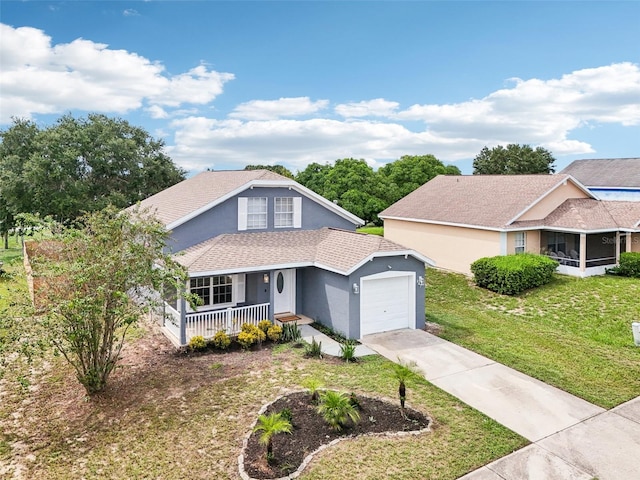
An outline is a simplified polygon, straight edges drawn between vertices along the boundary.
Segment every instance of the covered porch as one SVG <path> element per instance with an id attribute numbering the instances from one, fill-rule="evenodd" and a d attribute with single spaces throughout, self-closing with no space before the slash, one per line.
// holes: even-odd
<path id="1" fill-rule="evenodd" d="M 612 231 L 592 232 L 582 232 L 578 233 L 559 230 L 541 230 L 540 235 L 540 252 L 559 262 L 558 273 L 580 277 L 585 277 L 605 274 L 607 269 L 614 267 L 618 264 L 621 252 L 631 251 L 631 232 Z"/>

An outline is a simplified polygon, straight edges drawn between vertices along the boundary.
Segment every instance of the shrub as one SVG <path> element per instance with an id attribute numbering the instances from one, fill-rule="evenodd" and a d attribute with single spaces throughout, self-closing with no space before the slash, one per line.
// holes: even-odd
<path id="1" fill-rule="evenodd" d="M 342 393 L 333 391 L 325 391 L 320 398 L 320 404 L 317 408 L 318 412 L 323 418 L 334 430 L 339 431 L 346 426 L 346 421 L 351 420 L 354 424 L 359 421 L 360 417 L 358 410 L 352 404 L 349 397 Z"/>
<path id="2" fill-rule="evenodd" d="M 249 323 L 245 323 L 241 326 L 241 330 L 237 338 L 238 344 L 239 342 L 243 349 L 247 349 L 251 347 L 254 343 L 260 343 L 266 339 L 266 334 L 257 326 Z"/>
<path id="3" fill-rule="evenodd" d="M 624 252 L 620 254 L 619 265 L 607 270 L 607 273 L 636 278 L 640 278 L 640 252 Z"/>
<path id="4" fill-rule="evenodd" d="M 203 336 L 197 335 L 199 336 L 194 336 L 189 340 L 189 344 L 188 345 L 190 349 L 194 351 L 206 349 L 207 343 Z"/>
<path id="5" fill-rule="evenodd" d="M 356 348 L 356 343 L 352 341 L 347 341 L 340 344 L 340 357 L 346 362 L 355 362 L 356 360 L 355 352 Z"/>
<path id="6" fill-rule="evenodd" d="M 268 339 L 274 342 L 278 342 L 282 336 L 282 327 L 275 325 L 270 326 L 266 332 Z"/>
<path id="7" fill-rule="evenodd" d="M 261 330 L 266 334 L 267 334 L 268 330 L 272 325 L 272 323 L 270 320 L 264 319 L 266 320 L 261 320 L 258 324 L 258 328 Z"/>
<path id="8" fill-rule="evenodd" d="M 225 331 L 221 330 L 216 333 L 212 340 L 213 347 L 223 350 L 227 349 L 231 343 L 231 338 L 227 335 Z"/>
<path id="9" fill-rule="evenodd" d="M 280 412 L 280 414 L 281 418 L 287 421 L 293 425 L 293 417 L 291 409 L 287 408 L 283 408 Z"/>
<path id="10" fill-rule="evenodd" d="M 558 266 L 557 262 L 545 256 L 527 253 L 520 254 L 481 258 L 472 263 L 471 270 L 474 275 L 474 280 L 478 286 L 482 287 L 501 294 L 516 295 L 526 290 L 540 286 L 550 282 L 553 278 L 553 274 Z"/>
<path id="11" fill-rule="evenodd" d="M 303 382 L 303 386 L 306 387 L 311 396 L 311 402 L 315 405 L 317 405 L 319 400 L 319 395 L 320 389 L 324 386 L 322 382 L 315 378 L 308 378 Z"/>
<path id="12" fill-rule="evenodd" d="M 282 329 L 282 335 L 281 339 L 283 343 L 293 342 L 297 341 L 301 339 L 301 333 L 299 328 L 296 322 L 289 322 L 283 324 Z"/>
<path id="13" fill-rule="evenodd" d="M 305 355 L 308 357 L 318 358 L 322 358 L 322 346 L 321 348 L 322 343 L 315 340 L 315 337 L 312 337 L 312 343 L 305 346 Z"/>
<path id="14" fill-rule="evenodd" d="M 260 415 L 257 423 L 253 430 L 255 432 L 261 432 L 259 443 L 266 446 L 266 457 L 268 461 L 273 460 L 273 436 L 280 433 L 291 433 L 292 427 L 291 423 L 286 419 L 284 419 L 280 413 L 273 413 L 269 415 Z"/>

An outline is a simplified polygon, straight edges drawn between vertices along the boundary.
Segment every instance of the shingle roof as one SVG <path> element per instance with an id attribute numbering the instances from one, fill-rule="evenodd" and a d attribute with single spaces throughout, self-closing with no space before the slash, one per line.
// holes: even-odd
<path id="1" fill-rule="evenodd" d="M 578 160 L 574 161 L 559 173 L 571 175 L 583 184 L 590 187 L 607 187 L 640 188 L 640 158 L 617 158 L 613 159 L 592 159 Z"/>
<path id="2" fill-rule="evenodd" d="M 241 171 L 207 171 L 196 175 L 162 191 L 142 201 L 140 207 L 150 209 L 162 223 L 168 225 L 219 199 L 250 182 L 256 180 L 291 181 L 290 179 L 268 170 L 243 170 Z"/>
<path id="3" fill-rule="evenodd" d="M 224 234 L 189 248 L 174 256 L 176 261 L 188 268 L 190 274 L 221 272 L 255 271 L 293 265 L 304 266 L 313 265 L 345 274 L 349 274 L 362 263 L 373 256 L 408 253 L 424 261 L 429 260 L 404 247 L 379 236 L 331 228 L 323 228 L 318 230 L 229 234 Z"/>
<path id="4" fill-rule="evenodd" d="M 451 224 L 471 225 L 488 228 L 506 228 L 511 221 L 545 195 L 570 177 L 566 175 L 493 175 L 447 176 L 441 175 L 436 177 L 380 213 L 380 217 L 393 217 Z"/>
<path id="5" fill-rule="evenodd" d="M 514 229 L 544 227 L 585 231 L 631 229 L 637 229 L 640 222 L 640 202 L 604 201 L 582 198 L 584 199 L 568 199 L 558 207 L 544 219 L 518 222 L 514 222 L 510 227 Z"/>

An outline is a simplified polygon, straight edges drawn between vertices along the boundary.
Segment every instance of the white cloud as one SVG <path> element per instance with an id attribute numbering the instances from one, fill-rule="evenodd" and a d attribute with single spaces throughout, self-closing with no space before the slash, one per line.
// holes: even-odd
<path id="1" fill-rule="evenodd" d="M 233 118 L 237 118 L 247 120 L 272 120 L 280 118 L 296 117 L 314 114 L 326 108 L 329 102 L 326 100 L 320 100 L 312 102 L 309 97 L 296 97 L 294 98 L 281 98 L 277 100 L 254 100 L 238 105 L 229 116 Z"/>
<path id="2" fill-rule="evenodd" d="M 40 30 L 28 27 L 15 28 L 0 23 L 0 59 L 2 103 L 0 123 L 8 123 L 11 116 L 30 118 L 36 114 L 59 113 L 71 110 L 97 111 L 122 114 L 139 108 L 146 104 L 150 106 L 176 107 L 186 104 L 208 104 L 222 93 L 224 84 L 234 78 L 232 74 L 209 71 L 203 64 L 177 76 L 166 75 L 163 66 L 136 54 L 122 50 L 109 49 L 107 45 L 80 38 L 66 44 L 52 45 L 50 37 Z M 152 109 L 152 113 L 159 114 L 159 109 Z"/>
<path id="3" fill-rule="evenodd" d="M 123 16 L 138 16 L 140 15 L 138 11 L 134 9 L 125 9 L 123 12 Z"/>
<path id="4" fill-rule="evenodd" d="M 399 106 L 399 103 L 390 101 L 380 98 L 371 100 L 337 105 L 335 108 L 336 113 L 346 118 L 355 117 L 371 117 L 375 116 L 380 117 L 389 117 L 393 115 Z"/>

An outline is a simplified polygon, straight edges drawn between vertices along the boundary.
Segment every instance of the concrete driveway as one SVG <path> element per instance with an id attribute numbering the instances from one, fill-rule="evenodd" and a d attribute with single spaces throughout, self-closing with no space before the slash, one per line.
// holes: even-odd
<path id="1" fill-rule="evenodd" d="M 392 361 L 415 362 L 427 380 L 531 441 L 533 444 L 465 476 L 463 480 L 518 480 L 522 479 L 561 480 L 572 479 L 627 480 L 640 478 L 640 398 L 634 400 L 608 411 L 542 382 L 424 331 L 407 329 L 370 335 L 362 339 L 362 343 Z"/>

